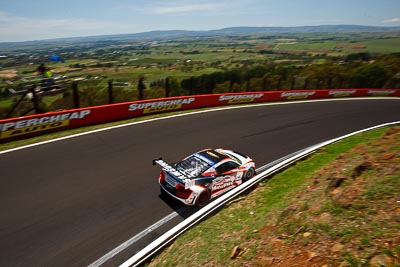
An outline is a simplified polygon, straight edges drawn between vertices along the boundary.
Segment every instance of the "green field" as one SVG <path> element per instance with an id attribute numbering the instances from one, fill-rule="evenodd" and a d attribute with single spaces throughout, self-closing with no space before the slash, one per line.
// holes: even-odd
<path id="1" fill-rule="evenodd" d="M 81 106 L 107 103 L 107 93 L 108 81 L 129 83 L 130 86 L 114 90 L 118 101 L 131 101 L 138 98 L 137 86 L 140 79 L 144 78 L 145 98 L 163 97 L 167 77 L 172 81 L 171 95 L 198 94 L 217 92 L 234 92 L 245 91 L 336 88 L 390 88 L 400 88 L 399 72 L 400 32 L 380 33 L 296 33 L 258 34 L 222 36 L 187 37 L 138 42 L 120 41 L 72 46 L 60 43 L 59 47 L 37 46 L 23 46 L 10 49 L 17 49 L 18 53 L 5 52 L 6 56 L 0 57 L 0 118 L 4 118 L 13 104 L 18 101 L 18 97 L 9 93 L 8 88 L 17 89 L 24 83 L 22 78 L 34 75 L 37 66 L 44 61 L 55 75 L 63 75 L 70 81 L 69 92 L 73 80 L 79 79 L 79 92 L 82 96 Z M 49 111 L 71 107 L 71 100 L 67 93 L 64 105 L 61 98 L 51 98 L 41 99 L 44 110 Z M 66 59 L 65 63 L 55 63 L 46 59 L 51 50 Z M 308 79 L 306 84 L 292 82 L 299 77 Z M 193 82 L 190 88 L 188 80 L 193 78 Z M 14 116 L 21 113 L 18 109 Z"/>
<path id="2" fill-rule="evenodd" d="M 389 39 L 387 40 L 369 40 L 364 42 L 367 48 L 366 49 L 367 52 L 376 53 L 400 53 L 400 39 Z"/>
<path id="3" fill-rule="evenodd" d="M 400 39 L 390 39 L 388 40 L 369 40 L 362 42 L 339 42 L 335 41 L 315 42 L 302 42 L 280 43 L 276 44 L 274 50 L 279 51 L 286 51 L 290 52 L 303 51 L 307 53 L 324 53 L 329 54 L 338 53 L 344 55 L 354 53 L 359 53 L 363 52 L 372 53 L 400 53 Z"/>

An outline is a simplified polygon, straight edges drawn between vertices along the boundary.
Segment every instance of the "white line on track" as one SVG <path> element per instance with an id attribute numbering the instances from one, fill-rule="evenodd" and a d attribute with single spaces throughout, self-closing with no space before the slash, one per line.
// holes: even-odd
<path id="1" fill-rule="evenodd" d="M 157 118 L 135 122 L 128 123 L 99 129 L 77 134 L 67 136 L 45 141 L 32 144 L 11 149 L 2 151 L 0 151 L 0 155 L 23 149 L 37 146 L 68 139 L 90 134 L 119 128 L 128 126 L 150 122 L 167 119 L 197 114 L 218 111 L 224 110 L 245 108 L 262 106 L 277 105 L 282 105 L 297 104 L 315 102 L 345 101 L 364 100 L 368 100 L 391 99 L 400 100 L 400 98 L 392 97 L 360 97 L 356 98 L 330 99 L 303 100 L 299 101 L 281 102 L 255 103 L 246 105 L 236 106 L 228 106 L 215 108 L 211 107 L 210 109 L 200 111 L 196 111 L 179 114 L 175 115 L 170 115 L 165 117 Z"/>
<path id="2" fill-rule="evenodd" d="M 289 102 L 269 103 L 261 103 L 238 106 L 232 106 L 208 109 L 208 110 L 197 111 L 174 115 L 136 122 L 129 123 L 81 133 L 55 139 L 41 142 L 20 147 L 2 151 L 0 151 L 0 155 L 11 152 L 45 144 L 60 141 L 67 139 L 95 133 L 119 128 L 138 124 L 167 119 L 190 115 L 210 112 L 233 109 L 253 107 L 275 105 L 297 104 L 302 103 L 318 102 L 341 101 L 367 100 L 390 99 L 400 100 L 400 98 L 384 97 L 372 97 L 364 98 L 359 98 L 331 99 L 309 100 Z M 184 207 L 179 210 L 168 215 L 160 220 L 134 236 L 100 258 L 87 267 L 96 267 L 100 266 L 139 240 L 176 217 L 181 213 L 190 208 L 188 207 Z M 291 154 L 258 168 L 256 172 L 261 172 L 278 163 L 279 162 L 291 157 Z"/>
<path id="3" fill-rule="evenodd" d="M 141 239 L 147 235 L 153 232 L 160 227 L 176 217 L 181 213 L 182 213 L 188 209 L 190 207 L 183 207 L 177 211 L 173 212 L 155 223 L 149 227 L 134 236 L 120 245 L 103 256 L 94 262 L 87 266 L 90 267 L 96 267 L 100 266 L 120 253 L 124 250 L 140 240 Z"/>
<path id="4" fill-rule="evenodd" d="M 183 207 L 178 210 L 171 213 L 144 230 L 134 236 L 120 245 L 103 256 L 86 267 L 98 267 L 110 260 L 117 255 L 147 235 L 153 232 L 171 220 L 175 218 L 180 214 L 190 209 L 192 207 Z M 274 161 L 258 168 L 257 168 L 256 172 L 261 172 L 266 169 L 276 164 L 281 161 L 282 161 L 289 157 L 287 156 Z"/>
<path id="5" fill-rule="evenodd" d="M 323 142 L 301 150 L 292 154 L 293 156 L 288 158 L 287 156 L 275 161 L 276 165 L 274 165 L 270 168 L 257 175 L 252 179 L 236 187 L 218 198 L 213 202 L 201 209 L 173 228 L 161 236 L 156 240 L 145 248 L 120 265 L 120 267 L 126 267 L 137 266 L 142 263 L 156 252 L 193 225 L 219 207 L 223 205 L 229 200 L 261 181 L 266 177 L 303 158 L 313 153 L 321 148 L 349 137 L 361 133 L 384 127 L 390 126 L 399 125 L 400 121 L 394 121 L 396 122 L 387 123 L 360 130 L 346 135 Z"/>

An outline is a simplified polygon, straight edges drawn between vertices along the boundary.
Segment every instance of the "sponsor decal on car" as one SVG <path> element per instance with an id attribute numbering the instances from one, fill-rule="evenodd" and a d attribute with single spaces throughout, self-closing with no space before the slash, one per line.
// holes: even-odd
<path id="1" fill-rule="evenodd" d="M 156 163 L 161 166 L 164 170 L 170 173 L 175 176 L 175 177 L 180 179 L 183 180 L 186 178 L 185 176 L 173 167 L 171 166 L 166 162 L 161 159 L 157 159 L 159 160 L 154 160 L 154 163 Z"/>
<path id="2" fill-rule="evenodd" d="M 211 187 L 212 191 L 216 191 L 224 189 L 228 187 L 233 186 L 236 179 L 234 176 L 225 176 L 223 177 L 219 177 L 213 180 Z"/>
<path id="3" fill-rule="evenodd" d="M 189 189 L 191 187 L 195 185 L 195 181 L 196 180 L 187 178 L 187 177 L 173 167 L 171 166 L 166 162 L 161 159 L 157 159 L 159 160 L 154 160 L 154 163 L 156 163 L 162 167 L 166 172 L 170 173 L 176 177 L 177 178 L 183 181 L 185 186 L 185 189 Z M 171 186 L 175 186 L 175 184 L 170 182 L 167 183 L 171 185 Z"/>
<path id="4" fill-rule="evenodd" d="M 195 101 L 195 98 L 191 97 L 192 98 L 187 98 L 170 100 L 158 101 L 142 103 L 134 103 L 130 105 L 129 106 L 129 111 L 143 110 L 143 113 L 152 113 L 164 111 L 175 110 L 179 109 L 183 106 L 181 105 L 190 104 Z"/>
<path id="5" fill-rule="evenodd" d="M 83 110 L 81 111 L 73 112 L 36 118 L 21 120 L 0 124 L 0 129 L 1 133 L 0 138 L 7 138 L 26 134 L 48 130 L 58 128 L 64 127 L 69 125 L 71 120 L 82 119 L 92 112 L 89 110 Z"/>
<path id="6" fill-rule="evenodd" d="M 247 94 L 229 95 L 222 95 L 219 97 L 219 101 L 228 101 L 228 105 L 229 104 L 246 103 L 253 102 L 257 99 L 258 99 L 265 95 L 261 93 L 262 94 Z"/>
<path id="7" fill-rule="evenodd" d="M 286 97 L 288 99 L 305 99 L 315 94 L 315 91 L 311 91 L 313 92 L 285 92 L 281 93 L 281 97 Z"/>

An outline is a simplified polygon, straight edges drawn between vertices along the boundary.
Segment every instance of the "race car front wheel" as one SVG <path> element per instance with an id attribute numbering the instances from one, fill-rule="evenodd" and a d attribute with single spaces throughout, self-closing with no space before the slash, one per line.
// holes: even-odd
<path id="1" fill-rule="evenodd" d="M 255 173 L 255 169 L 253 168 L 248 169 L 250 170 L 246 170 L 248 171 L 244 174 L 243 181 L 244 182 L 254 177 Z"/>
<path id="2" fill-rule="evenodd" d="M 197 206 L 204 206 L 209 200 L 211 196 L 211 192 L 210 191 L 206 189 L 207 190 L 202 191 L 197 198 L 196 203 Z"/>

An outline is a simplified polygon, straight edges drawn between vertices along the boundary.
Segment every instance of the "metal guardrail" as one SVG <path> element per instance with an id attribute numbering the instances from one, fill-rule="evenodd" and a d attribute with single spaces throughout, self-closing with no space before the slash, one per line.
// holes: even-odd
<path id="1" fill-rule="evenodd" d="M 8 88 L 8 91 L 14 95 L 18 95 L 19 99 L 11 108 L 7 113 L 6 118 L 9 118 L 16 111 L 18 106 L 25 100 L 32 102 L 32 107 L 24 111 L 20 111 L 18 116 L 23 116 L 27 114 L 32 111 L 35 111 L 35 113 L 41 113 L 42 111 L 39 107 L 38 101 L 38 97 L 49 95 L 54 95 L 64 93 L 66 89 L 68 81 L 67 77 L 59 75 L 54 77 L 49 78 L 45 78 L 41 76 L 28 76 L 21 79 L 22 83 L 18 84 L 13 88 Z"/>
<path id="2" fill-rule="evenodd" d="M 162 248 L 171 242 L 181 234 L 208 215 L 253 186 L 262 180 L 271 175 L 301 159 L 313 153 L 317 150 L 323 147 L 357 134 L 389 126 L 399 125 L 400 121 L 383 124 L 358 131 L 333 139 L 321 143 L 296 152 L 281 159 L 284 159 L 257 175 L 252 179 L 233 189 L 210 203 L 171 229 L 119 266 L 124 267 L 137 266 L 143 263 Z"/>
<path id="3" fill-rule="evenodd" d="M 14 88 L 8 88 L 8 91 L 13 94 L 24 94 L 29 91 L 34 90 L 36 94 L 40 95 L 41 94 L 60 92 L 66 90 L 66 84 L 68 81 L 66 77 L 60 75 L 54 77 L 48 78 L 44 78 L 40 76 L 28 76 L 21 79 L 22 83 L 18 85 Z"/>

